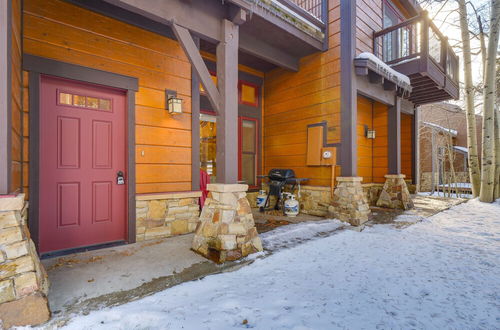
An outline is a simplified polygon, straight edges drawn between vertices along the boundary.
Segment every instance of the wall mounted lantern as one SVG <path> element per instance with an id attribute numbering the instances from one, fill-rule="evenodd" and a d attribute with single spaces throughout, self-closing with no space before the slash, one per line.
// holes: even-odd
<path id="1" fill-rule="evenodd" d="M 374 130 L 369 129 L 367 125 L 364 125 L 365 131 L 365 137 L 369 139 L 375 139 L 376 135 L 376 131 Z"/>
<path id="2" fill-rule="evenodd" d="M 182 109 L 182 99 L 177 97 L 177 92 L 172 90 L 166 90 L 166 101 L 167 109 L 170 114 L 180 114 L 183 112 Z"/>

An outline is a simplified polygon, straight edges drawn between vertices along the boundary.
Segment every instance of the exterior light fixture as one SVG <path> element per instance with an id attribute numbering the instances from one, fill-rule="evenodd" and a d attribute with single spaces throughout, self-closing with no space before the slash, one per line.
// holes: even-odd
<path id="1" fill-rule="evenodd" d="M 365 137 L 369 139 L 375 139 L 376 133 L 376 131 L 374 130 L 369 129 L 367 125 L 364 125 L 365 133 Z"/>
<path id="2" fill-rule="evenodd" d="M 182 109 L 182 99 L 178 98 L 177 96 L 177 92 L 175 91 L 170 90 L 166 90 L 166 97 L 167 109 L 170 114 L 180 114 L 183 112 Z"/>

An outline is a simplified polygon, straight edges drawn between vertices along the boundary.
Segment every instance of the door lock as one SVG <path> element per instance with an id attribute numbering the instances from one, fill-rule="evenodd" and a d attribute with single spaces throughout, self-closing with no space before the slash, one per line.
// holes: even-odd
<path id="1" fill-rule="evenodd" d="M 117 176 L 117 184 L 119 185 L 123 185 L 125 184 L 124 173 L 122 171 L 118 171 Z"/>

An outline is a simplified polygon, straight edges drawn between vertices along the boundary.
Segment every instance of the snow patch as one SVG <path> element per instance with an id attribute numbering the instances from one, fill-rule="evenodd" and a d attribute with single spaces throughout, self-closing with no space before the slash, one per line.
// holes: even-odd
<path id="1" fill-rule="evenodd" d="M 408 85 L 409 86 L 411 86 L 411 82 L 409 77 L 399 72 L 392 68 L 376 56 L 373 54 L 368 52 L 364 52 L 360 54 L 355 58 L 362 59 L 367 59 L 375 63 L 378 67 L 384 71 L 389 73 L 391 75 L 396 76 L 398 80 Z"/>
<path id="2" fill-rule="evenodd" d="M 453 136 L 457 136 L 458 132 L 458 131 L 453 129 L 444 127 L 433 123 L 427 122 L 423 122 L 424 125 L 435 128 L 441 131 L 443 131 L 449 133 Z"/>

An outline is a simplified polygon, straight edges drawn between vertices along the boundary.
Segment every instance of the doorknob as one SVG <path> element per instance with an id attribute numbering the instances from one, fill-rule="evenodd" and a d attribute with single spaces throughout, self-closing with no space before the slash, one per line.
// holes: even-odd
<path id="1" fill-rule="evenodd" d="M 118 171 L 117 174 L 117 184 L 119 185 L 123 185 L 125 184 L 124 173 L 122 171 Z"/>

